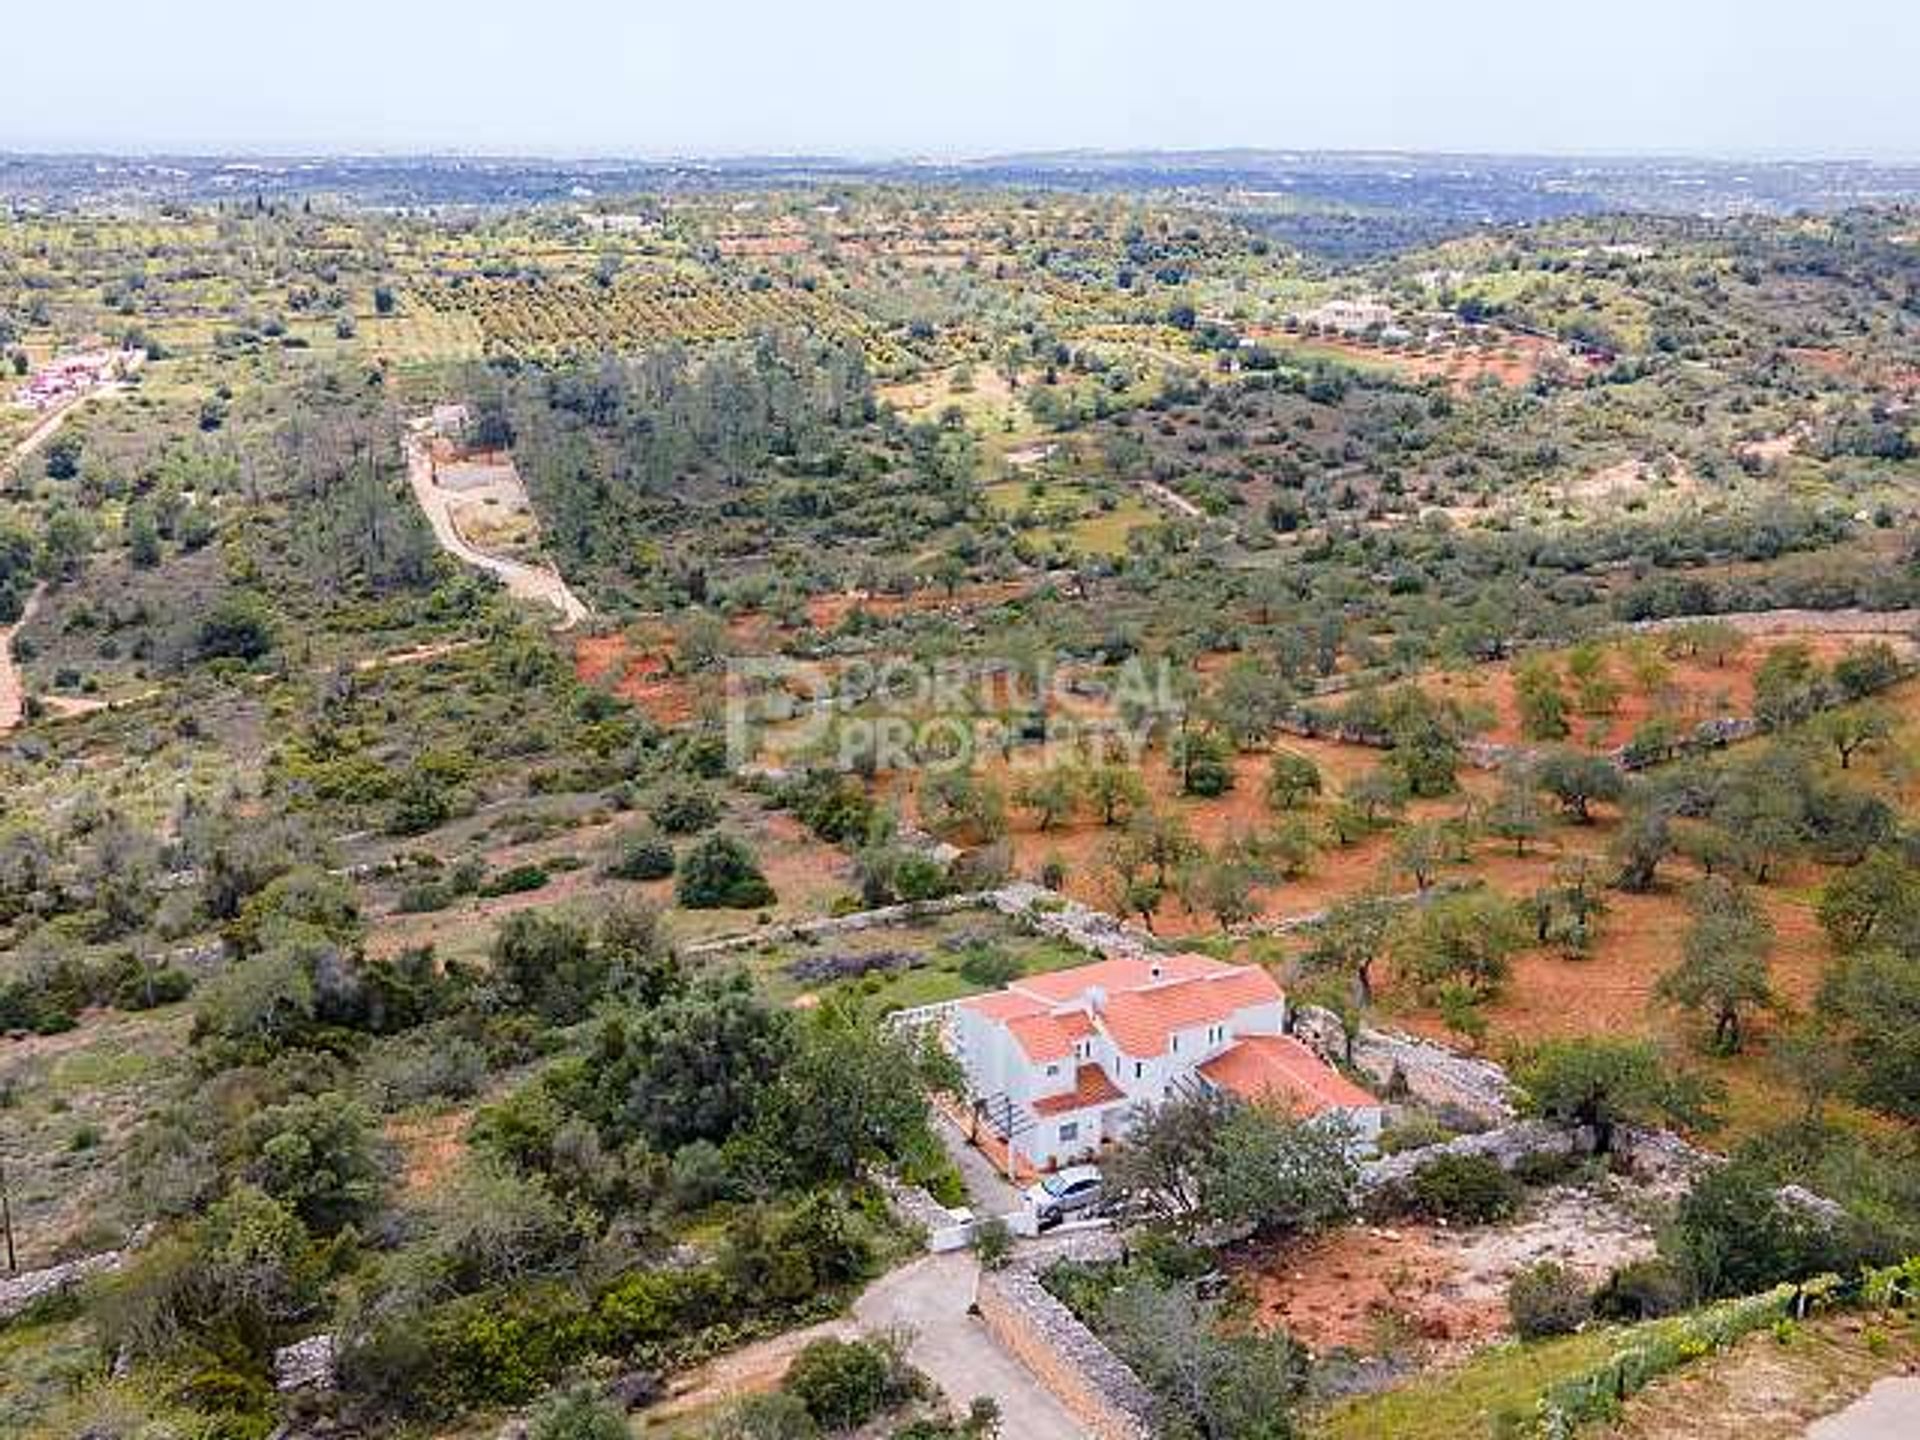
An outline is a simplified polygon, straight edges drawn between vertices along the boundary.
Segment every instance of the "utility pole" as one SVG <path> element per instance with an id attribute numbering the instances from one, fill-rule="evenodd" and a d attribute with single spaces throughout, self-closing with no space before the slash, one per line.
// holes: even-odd
<path id="1" fill-rule="evenodd" d="M 8 1271 L 9 1275 L 18 1273 L 10 1208 L 10 1200 L 4 1162 L 0 1162 L 0 1230 L 4 1230 Z"/>

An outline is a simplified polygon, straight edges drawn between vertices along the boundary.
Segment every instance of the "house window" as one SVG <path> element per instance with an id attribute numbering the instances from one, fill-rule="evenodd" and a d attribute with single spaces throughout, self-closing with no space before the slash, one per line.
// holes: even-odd
<path id="1" fill-rule="evenodd" d="M 1135 1079 L 1143 1078 L 1144 1074 L 1144 1062 L 1135 1061 Z"/>
<path id="2" fill-rule="evenodd" d="M 1064 1142 L 1071 1142 L 1077 1140 L 1079 1132 L 1079 1122 L 1066 1122 L 1059 1127 L 1059 1141 Z"/>
<path id="3" fill-rule="evenodd" d="M 1176 1034 L 1171 1037 L 1171 1048 L 1172 1052 L 1177 1053 L 1179 1049 L 1179 1042 L 1178 1035 Z"/>
<path id="4" fill-rule="evenodd" d="M 1059 1068 L 1057 1064 L 1048 1064 L 1046 1073 L 1049 1077 L 1053 1077 L 1057 1076 L 1059 1072 Z"/>

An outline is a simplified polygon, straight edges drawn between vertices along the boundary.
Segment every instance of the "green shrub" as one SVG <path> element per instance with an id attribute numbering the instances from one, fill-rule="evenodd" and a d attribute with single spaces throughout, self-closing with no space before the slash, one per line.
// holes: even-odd
<path id="1" fill-rule="evenodd" d="M 1659 1318 L 1684 1311 L 1692 1302 L 1692 1290 L 1687 1275 L 1670 1261 L 1656 1258 L 1632 1262 L 1616 1269 L 1593 1295 L 1594 1315 L 1606 1320 L 1631 1322 Z"/>
<path id="2" fill-rule="evenodd" d="M 385 824 L 387 833 L 396 836 L 414 836 L 426 834 L 444 824 L 453 813 L 444 780 L 415 768 L 400 784 Z"/>
<path id="3" fill-rule="evenodd" d="M 1417 1170 L 1410 1187 L 1414 1206 L 1425 1215 L 1455 1223 L 1485 1224 L 1509 1217 L 1517 1209 L 1521 1196 L 1521 1185 L 1494 1160 L 1479 1155 L 1448 1155 L 1439 1157 Z"/>
<path id="4" fill-rule="evenodd" d="M 811 1417 L 827 1431 L 851 1430 L 921 1392 L 924 1383 L 903 1361 L 895 1347 L 882 1339 L 843 1341 L 829 1338 L 809 1343 L 794 1360 L 782 1387 L 802 1401 Z"/>
<path id="5" fill-rule="evenodd" d="M 1592 1307 L 1587 1287 L 1574 1272 L 1553 1262 L 1542 1262 L 1517 1273 L 1509 1283 L 1507 1301 L 1515 1332 L 1523 1341 L 1573 1333 L 1591 1317 Z"/>
<path id="6" fill-rule="evenodd" d="M 1542 1188 L 1565 1182 L 1582 1164 L 1581 1158 L 1568 1151 L 1534 1151 L 1521 1156 L 1515 1165 L 1512 1174 L 1523 1186 Z"/>
<path id="7" fill-rule="evenodd" d="M 740 839 L 724 834 L 713 834 L 696 844 L 681 862 L 676 892 L 680 904 L 690 909 L 746 909 L 772 904 L 776 896 L 760 871 L 750 849 Z"/>
<path id="8" fill-rule="evenodd" d="M 643 831 L 622 836 L 605 868 L 605 874 L 612 878 L 640 882 L 662 879 L 672 875 L 675 867 L 675 857 L 671 845 L 658 835 Z"/>
<path id="9" fill-rule="evenodd" d="M 618 1353 L 667 1341 L 677 1335 L 695 1332 L 727 1319 L 739 1305 L 739 1295 L 719 1272 L 710 1267 L 676 1271 L 666 1270 L 642 1272 L 625 1277 L 604 1291 L 595 1303 L 594 1315 L 598 1337 L 604 1349 Z"/>
<path id="10" fill-rule="evenodd" d="M 966 951 L 958 967 L 959 975 L 971 984 L 990 989 L 1003 987 L 1022 975 L 1025 967 L 1018 958 L 1004 951 L 977 944 Z"/>
<path id="11" fill-rule="evenodd" d="M 550 1396 L 535 1407 L 527 1419 L 527 1440 L 629 1440 L 630 1433 L 624 1414 L 590 1386 L 574 1386 Z"/>
<path id="12" fill-rule="evenodd" d="M 777 1392 L 743 1399 L 700 1432 L 700 1440 L 816 1440 L 821 1432 L 802 1401 L 796 1396 Z"/>
<path id="13" fill-rule="evenodd" d="M 319 1233 L 330 1233 L 350 1221 L 363 1217 L 379 1200 L 385 1175 L 376 1147 L 372 1114 L 361 1104 L 335 1091 L 296 1099 L 258 1112 L 249 1128 L 252 1179 L 271 1197 L 283 1202 Z"/>
<path id="14" fill-rule="evenodd" d="M 1414 1114 L 1382 1131 L 1377 1143 L 1377 1149 L 1383 1155 L 1392 1155 L 1429 1147 L 1455 1138 L 1453 1132 L 1433 1116 Z"/>
<path id="15" fill-rule="evenodd" d="M 216 603 L 200 622 L 195 635 L 194 646 L 198 658 L 205 660 L 229 659 L 251 661 L 265 655 L 275 644 L 275 625 L 272 613 L 264 600 L 254 593 L 236 593 Z"/>
<path id="16" fill-rule="evenodd" d="M 193 988 L 193 977 L 183 970 L 169 966 L 153 970 L 136 967 L 123 978 L 114 991 L 113 1002 L 118 1008 L 130 1011 L 139 1011 L 180 1001 L 186 998 Z"/>
<path id="17" fill-rule="evenodd" d="M 1837 1221 L 1780 1197 L 1771 1178 L 1748 1164 L 1736 1163 L 1714 1169 L 1698 1180 L 1681 1203 L 1669 1236 L 1663 1237 L 1663 1251 L 1687 1272 L 1696 1293 L 1707 1298 L 1752 1294 L 1766 1286 L 1829 1272 L 1848 1272 L 1885 1257 L 1873 1254 L 1873 1239 L 1845 1216 Z"/>
<path id="18" fill-rule="evenodd" d="M 438 881 L 429 881 L 403 887 L 396 898 L 395 907 L 399 913 L 409 914 L 430 913 L 446 909 L 452 900 L 445 885 Z"/>
<path id="19" fill-rule="evenodd" d="M 993 1216 L 979 1222 L 974 1231 L 974 1249 L 982 1268 L 992 1271 L 1003 1268 L 1012 1254 L 1013 1242 L 1012 1233 L 1003 1219 Z"/>
<path id="20" fill-rule="evenodd" d="M 719 818 L 719 805 L 707 791 L 693 786 L 676 786 L 661 791 L 648 807 L 648 814 L 663 832 L 675 835 L 693 834 L 712 826 Z"/>
<path id="21" fill-rule="evenodd" d="M 782 788 L 778 800 L 820 838 L 834 844 L 860 839 L 870 831 L 875 809 L 874 803 L 862 785 L 851 777 L 824 770 L 816 770 Z"/>
<path id="22" fill-rule="evenodd" d="M 480 883 L 477 894 L 490 898 L 538 890 L 546 886 L 551 878 L 546 868 L 536 863 L 528 862 L 489 875 Z"/>

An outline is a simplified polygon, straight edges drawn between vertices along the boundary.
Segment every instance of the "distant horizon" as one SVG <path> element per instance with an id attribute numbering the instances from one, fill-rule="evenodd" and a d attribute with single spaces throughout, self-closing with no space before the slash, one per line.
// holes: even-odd
<path id="1" fill-rule="evenodd" d="M 465 148 L 460 146 L 292 145 L 265 146 L 193 144 L 135 147 L 86 144 L 20 146 L 0 142 L 0 160 L 238 161 L 267 162 L 352 161 L 450 161 L 534 163 L 552 165 L 836 164 L 857 167 L 986 165 L 1015 162 L 1055 162 L 1078 157 L 1168 159 L 1243 155 L 1255 157 L 1301 156 L 1352 159 L 1476 160 L 1614 163 L 1696 162 L 1718 164 L 1920 166 L 1920 150 L 1860 151 L 1462 148 L 1224 143 L 1212 145 L 1037 146 L 975 151 L 739 150 L 657 151 Z"/>

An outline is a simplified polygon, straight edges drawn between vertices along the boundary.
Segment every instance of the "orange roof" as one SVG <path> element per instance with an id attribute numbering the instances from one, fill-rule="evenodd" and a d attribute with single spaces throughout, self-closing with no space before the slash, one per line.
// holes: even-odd
<path id="1" fill-rule="evenodd" d="M 1008 987 L 1011 991 L 1055 1003 L 1074 1000 L 1090 989 L 1099 988 L 1111 994 L 1157 984 L 1169 980 L 1183 980 L 1234 968 L 1202 955 L 1186 953 L 1148 958 L 1119 958 L 1021 978 Z"/>
<path id="2" fill-rule="evenodd" d="M 1224 967 L 1200 978 L 1171 981 L 1113 994 L 1099 1017 L 1116 1045 L 1132 1056 L 1156 1056 L 1166 1052 L 1171 1034 L 1228 1019 L 1240 1008 L 1281 1001 L 1282 991 L 1269 973 L 1257 966 Z"/>
<path id="3" fill-rule="evenodd" d="M 992 1020 L 1005 1022 L 1017 1016 L 1041 1014 L 1047 1009 L 1046 1005 L 1035 998 L 1010 989 L 1004 989 L 964 999 L 961 1003 L 963 1007 L 979 1013 Z"/>
<path id="4" fill-rule="evenodd" d="M 1031 1013 L 1014 1015 L 1003 1023 L 1029 1059 L 1040 1061 L 1060 1060 L 1072 1055 L 1076 1041 L 1094 1032 L 1092 1022 L 1086 1012 L 1076 1010 L 1059 1014 Z"/>
<path id="5" fill-rule="evenodd" d="M 1035 1100 L 1031 1107 L 1036 1114 L 1046 1116 L 1108 1104 L 1126 1097 L 1100 1066 L 1083 1064 L 1077 1070 L 1075 1087 L 1072 1091 Z"/>
<path id="6" fill-rule="evenodd" d="M 1200 1067 L 1201 1073 L 1218 1086 L 1250 1101 L 1276 1101 L 1297 1115 L 1310 1116 L 1329 1110 L 1373 1107 L 1380 1103 L 1377 1098 L 1339 1073 L 1293 1036 L 1249 1036 Z"/>

